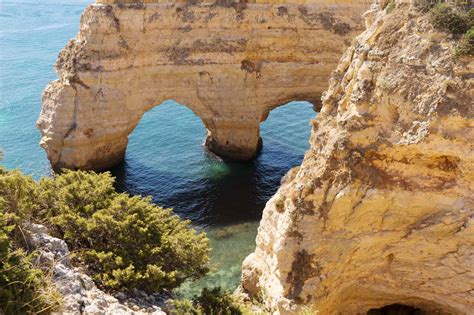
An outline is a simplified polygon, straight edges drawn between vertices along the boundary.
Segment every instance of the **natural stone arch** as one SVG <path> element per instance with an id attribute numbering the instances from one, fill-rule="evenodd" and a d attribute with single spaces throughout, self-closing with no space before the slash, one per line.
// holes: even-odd
<path id="1" fill-rule="evenodd" d="M 60 79 L 49 84 L 43 95 L 43 109 L 37 124 L 42 134 L 41 142 L 54 168 L 62 167 L 100 170 L 109 168 L 122 161 L 127 145 L 127 138 L 147 110 L 167 99 L 172 99 L 187 106 L 202 119 L 208 131 L 206 146 L 219 155 L 228 158 L 244 160 L 253 158 L 260 147 L 259 125 L 273 107 L 295 100 L 317 101 L 326 87 L 329 74 L 336 65 L 342 50 L 362 28 L 361 15 L 367 5 L 361 0 L 337 4 L 325 0 L 309 1 L 305 4 L 287 3 L 188 3 L 143 3 L 135 0 L 133 4 L 102 0 L 86 9 L 81 19 L 81 27 L 77 38 L 71 41 L 59 55 L 57 66 Z"/>

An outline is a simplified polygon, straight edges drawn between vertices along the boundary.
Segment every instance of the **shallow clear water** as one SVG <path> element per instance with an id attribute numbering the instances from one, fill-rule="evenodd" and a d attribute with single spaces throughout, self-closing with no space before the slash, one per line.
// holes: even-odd
<path id="1" fill-rule="evenodd" d="M 117 178 L 116 189 L 134 194 L 151 195 L 156 203 L 166 207 L 172 207 L 181 217 L 192 220 L 195 226 L 208 232 L 213 250 L 212 259 L 214 270 L 209 276 L 197 282 L 184 284 L 180 291 L 187 295 L 197 293 L 201 286 L 218 286 L 233 290 L 238 284 L 242 260 L 254 249 L 258 222 L 265 204 L 278 187 L 281 178 L 289 168 L 299 164 L 307 147 L 310 130 L 309 120 L 315 116 L 311 104 L 304 102 L 294 102 L 275 109 L 260 127 L 264 145 L 260 155 L 253 161 L 246 163 L 234 163 L 224 162 L 204 149 L 205 128 L 191 110 L 170 100 L 147 112 L 131 136 L 124 163 L 111 171 Z M 88 1 L 82 0 L 28 0 L 6 1 L 0 0 L 0 147 L 4 154 L 1 164 L 9 168 L 18 168 L 38 178 L 52 173 L 45 154 L 38 144 L 40 136 L 34 125 L 41 107 L 41 93 L 47 83 L 57 78 L 52 67 L 59 51 L 78 30 L 80 15 Z"/>

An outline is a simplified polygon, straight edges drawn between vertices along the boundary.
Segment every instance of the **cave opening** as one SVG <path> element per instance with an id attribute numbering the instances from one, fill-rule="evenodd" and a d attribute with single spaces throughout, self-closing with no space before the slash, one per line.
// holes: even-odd
<path id="1" fill-rule="evenodd" d="M 426 314 L 422 309 L 408 305 L 400 304 L 391 304 L 378 308 L 370 309 L 367 313 L 367 315 L 422 315 Z"/>

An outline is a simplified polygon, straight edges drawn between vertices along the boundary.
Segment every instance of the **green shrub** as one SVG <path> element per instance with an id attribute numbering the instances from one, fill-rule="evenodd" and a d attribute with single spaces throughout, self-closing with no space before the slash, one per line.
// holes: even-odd
<path id="1" fill-rule="evenodd" d="M 387 5 L 385 9 L 387 14 L 391 13 L 395 8 L 396 6 L 395 0 L 391 0 Z"/>
<path id="2" fill-rule="evenodd" d="M 470 56 L 474 56 L 474 27 L 470 27 L 472 28 L 467 32 L 463 36 L 460 41 L 457 48 L 456 49 L 456 55 L 459 56 L 466 56 L 464 55 Z"/>
<path id="3" fill-rule="evenodd" d="M 167 302 L 168 303 L 167 308 L 167 314 L 174 315 L 201 315 L 203 314 L 200 309 L 194 306 L 192 301 L 188 299 L 175 299 Z"/>
<path id="4" fill-rule="evenodd" d="M 430 10 L 430 15 L 431 21 L 434 27 L 440 30 L 452 33 L 456 39 L 459 39 L 455 52 L 455 56 L 470 56 L 474 55 L 474 8 L 469 8 L 469 6 L 458 4 L 445 4 L 438 4 Z"/>
<path id="5" fill-rule="evenodd" d="M 242 313 L 238 305 L 232 297 L 227 291 L 221 292 L 221 289 L 218 287 L 210 290 L 206 288 L 202 289 L 201 295 L 195 298 L 195 302 L 199 307 L 204 314 L 215 315 L 238 315 Z"/>
<path id="6" fill-rule="evenodd" d="M 23 249 L 18 248 L 13 240 L 15 231 L 19 229 L 16 223 L 18 219 L 14 214 L 5 212 L 7 203 L 2 195 L 0 198 L 0 313 L 9 314 L 47 314 L 58 309 L 60 305 L 60 296 L 56 291 L 50 280 L 41 269 L 35 267 L 34 263 L 35 259 L 35 253 L 27 254 Z"/>
<path id="7" fill-rule="evenodd" d="M 52 179 L 43 179 L 40 184 L 43 213 L 48 213 L 53 230 L 66 241 L 72 250 L 77 251 L 73 260 L 84 265 L 98 286 L 116 291 L 136 288 L 148 292 L 154 292 L 164 289 L 173 289 L 189 278 L 198 278 L 208 273 L 209 251 L 208 240 L 204 233 L 198 233 L 189 227 L 189 221 L 184 221 L 172 213 L 172 209 L 164 209 L 152 204 L 150 198 L 132 197 L 126 194 L 116 193 L 113 187 L 113 179 L 109 173 L 97 174 L 92 172 L 72 171 L 66 171 Z"/>
<path id="8" fill-rule="evenodd" d="M 423 13 L 427 13 L 430 10 L 435 6 L 435 3 L 428 0 L 416 0 L 414 4 L 417 9 L 421 12 Z"/>
<path id="9" fill-rule="evenodd" d="M 468 14 L 461 11 L 461 9 L 453 7 L 452 5 L 442 3 L 437 5 L 430 10 L 430 15 L 431 21 L 434 27 L 440 30 L 444 31 L 449 32 L 455 35 L 459 35 L 467 32 L 470 27 Z"/>
<path id="10" fill-rule="evenodd" d="M 473 8 L 469 9 L 469 10 L 467 14 L 467 19 L 468 23 L 472 29 L 473 25 L 474 27 L 474 8 Z"/>
<path id="11" fill-rule="evenodd" d="M 6 213 L 14 214 L 14 216 L 17 220 L 16 224 L 22 221 L 28 221 L 35 216 L 39 208 L 38 201 L 38 188 L 36 183 L 31 177 L 23 175 L 21 172 L 16 170 L 8 171 L 0 167 L 0 198 L 2 198 L 4 203 L 3 207 Z M 15 241 L 22 241 L 22 235 L 15 235 Z M 15 233 L 19 231 L 16 228 Z"/>
<path id="12" fill-rule="evenodd" d="M 204 288 L 199 296 L 195 296 L 192 301 L 185 299 L 168 301 L 168 313 L 175 315 L 184 315 L 182 314 L 191 315 L 239 315 L 243 314 L 241 306 L 232 296 L 229 292 L 225 291 L 221 292 L 221 288 L 217 287 L 212 289 Z"/>

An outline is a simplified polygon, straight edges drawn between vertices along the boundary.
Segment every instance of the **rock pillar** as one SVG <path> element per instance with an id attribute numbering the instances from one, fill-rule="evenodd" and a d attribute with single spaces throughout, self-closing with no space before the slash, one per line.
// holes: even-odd
<path id="1" fill-rule="evenodd" d="M 259 121 L 244 121 L 228 119 L 213 120 L 212 126 L 208 128 L 208 132 L 205 144 L 209 150 L 226 159 L 237 160 L 249 160 L 255 157 L 262 145 L 262 141 L 259 134 Z"/>

